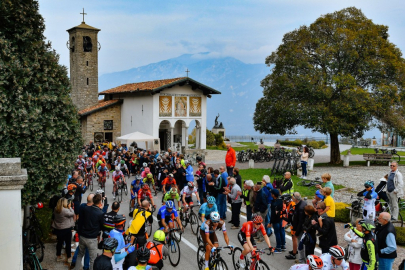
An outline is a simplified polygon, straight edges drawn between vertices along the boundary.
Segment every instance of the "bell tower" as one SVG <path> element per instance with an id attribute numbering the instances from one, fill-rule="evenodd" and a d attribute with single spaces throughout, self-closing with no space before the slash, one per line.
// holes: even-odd
<path id="1" fill-rule="evenodd" d="M 101 30 L 88 25 L 84 21 L 84 8 L 83 11 L 83 20 L 81 24 L 66 31 L 69 33 L 69 39 L 67 42 L 67 46 L 70 52 L 70 71 L 71 93 L 71 99 L 79 111 L 98 103 L 98 52 L 100 49 L 100 45 L 98 41 L 98 32 Z"/>

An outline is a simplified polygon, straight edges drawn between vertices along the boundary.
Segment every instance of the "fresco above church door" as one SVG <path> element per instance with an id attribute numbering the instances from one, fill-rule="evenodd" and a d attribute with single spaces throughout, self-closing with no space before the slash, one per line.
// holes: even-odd
<path id="1" fill-rule="evenodd" d="M 187 115 L 187 97 L 175 97 L 175 117 L 186 117 Z"/>
<path id="2" fill-rule="evenodd" d="M 159 96 L 159 116 L 162 117 L 171 117 L 172 115 L 172 97 L 170 96 Z"/>
<path id="3" fill-rule="evenodd" d="M 189 98 L 190 102 L 190 108 L 189 115 L 192 116 L 201 116 L 201 97 L 191 97 Z"/>

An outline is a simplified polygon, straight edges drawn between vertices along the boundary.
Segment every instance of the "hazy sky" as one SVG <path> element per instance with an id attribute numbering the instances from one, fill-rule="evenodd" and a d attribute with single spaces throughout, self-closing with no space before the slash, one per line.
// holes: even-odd
<path id="1" fill-rule="evenodd" d="M 81 23 L 82 17 L 82 7 L 86 11 L 85 22 L 93 27 L 100 28 L 99 39 L 101 46 L 99 57 L 99 74 L 124 70 L 175 57 L 187 53 L 210 52 L 214 56 L 232 56 L 246 63 L 263 63 L 266 56 L 276 49 L 285 33 L 295 29 L 302 25 L 308 25 L 321 15 L 352 6 L 362 9 L 366 16 L 376 23 L 389 26 L 390 40 L 403 50 L 405 46 L 404 28 L 405 24 L 405 1 L 357 0 L 346 1 L 314 0 L 259 0 L 255 1 L 187 0 L 88 0 L 84 1 L 70 0 L 39 0 L 40 12 L 45 19 L 46 28 L 45 35 L 59 54 L 61 64 L 68 66 L 68 50 L 65 46 L 69 36 L 66 30 Z"/>

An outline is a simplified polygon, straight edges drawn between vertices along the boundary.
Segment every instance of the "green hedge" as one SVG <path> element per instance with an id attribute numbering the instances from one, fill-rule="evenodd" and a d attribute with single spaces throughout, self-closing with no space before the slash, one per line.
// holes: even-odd
<path id="1" fill-rule="evenodd" d="M 394 228 L 396 229 L 396 237 L 397 235 L 396 240 L 397 244 L 400 245 L 404 246 L 405 244 L 405 227 L 398 227 Z"/>
<path id="2" fill-rule="evenodd" d="M 313 147 L 315 149 L 320 149 L 325 146 L 325 142 L 323 141 L 312 141 L 296 139 L 297 140 L 291 141 L 287 140 L 281 141 L 279 141 L 280 144 L 284 146 L 300 146 L 305 145 Z"/>
<path id="3" fill-rule="evenodd" d="M 335 222 L 339 222 L 348 223 L 350 222 L 350 210 L 345 208 L 351 205 L 341 202 L 336 202 L 335 205 Z"/>

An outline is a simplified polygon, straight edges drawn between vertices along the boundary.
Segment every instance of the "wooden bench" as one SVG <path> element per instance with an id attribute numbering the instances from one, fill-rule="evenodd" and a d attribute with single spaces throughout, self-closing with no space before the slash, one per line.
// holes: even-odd
<path id="1" fill-rule="evenodd" d="M 392 154 L 368 154 L 364 153 L 363 156 L 364 160 L 368 161 L 367 162 L 367 166 L 370 166 L 370 162 L 380 163 L 384 162 L 388 162 L 388 163 L 392 161 Z"/>

